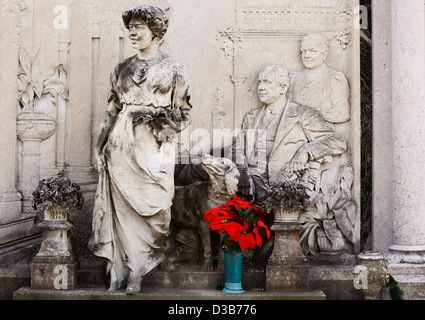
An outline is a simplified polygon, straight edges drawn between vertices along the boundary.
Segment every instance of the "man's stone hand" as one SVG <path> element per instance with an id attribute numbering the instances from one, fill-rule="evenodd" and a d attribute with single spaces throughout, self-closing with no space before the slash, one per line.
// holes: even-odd
<path id="1" fill-rule="evenodd" d="M 239 190 L 242 194 L 247 196 L 250 195 L 250 192 L 252 188 L 251 183 L 252 185 L 252 181 L 247 171 L 241 171 L 238 186 Z"/>
<path id="2" fill-rule="evenodd" d="M 308 152 L 305 148 L 301 147 L 294 156 L 292 160 L 287 164 L 286 165 L 284 169 L 284 172 L 287 177 L 291 177 L 295 172 L 298 176 L 299 175 L 306 169 L 306 165 L 308 161 L 309 157 Z"/>

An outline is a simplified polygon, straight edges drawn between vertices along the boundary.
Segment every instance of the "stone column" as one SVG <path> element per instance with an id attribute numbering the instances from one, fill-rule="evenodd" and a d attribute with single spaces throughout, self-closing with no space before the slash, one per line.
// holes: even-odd
<path id="1" fill-rule="evenodd" d="M 69 103 L 67 115 L 66 168 L 65 172 L 71 179 L 79 183 L 86 183 L 95 181 L 91 164 L 91 149 L 92 99 L 92 5 L 89 1 L 83 0 L 75 0 L 72 5 L 71 32 L 71 45 L 69 75 Z"/>
<path id="2" fill-rule="evenodd" d="M 47 139 L 55 132 L 55 121 L 51 118 L 41 113 L 31 112 L 23 112 L 18 116 L 17 125 L 17 133 L 18 137 L 23 143 L 22 157 L 23 179 L 23 204 L 22 209 L 23 213 L 29 213 L 33 211 L 31 207 L 32 193 L 37 186 L 40 178 L 40 145 L 42 141 Z"/>
<path id="3" fill-rule="evenodd" d="M 106 0 L 108 1 L 102 1 L 102 6 L 100 10 L 100 31 L 99 58 L 98 80 L 95 86 L 97 92 L 94 93 L 98 98 L 97 104 L 93 111 L 93 132 L 94 144 L 96 143 L 100 132 L 100 128 L 107 105 L 107 98 L 110 88 L 110 75 L 114 67 L 120 61 L 120 24 L 122 21 L 120 11 L 118 10 L 116 1 Z M 136 54 L 136 50 L 133 50 L 132 55 Z"/>
<path id="4" fill-rule="evenodd" d="M 68 83 L 69 63 L 69 55 L 71 38 L 71 0 L 62 1 L 62 6 L 59 13 L 64 20 L 60 20 L 62 24 L 59 26 L 58 35 L 58 62 L 64 66 L 65 72 L 62 72 L 60 76 L 64 83 Z M 66 117 L 67 101 L 61 97 L 58 97 L 57 110 L 57 126 L 56 135 L 57 139 L 56 154 L 56 166 L 59 171 L 64 171 L 66 164 L 66 158 L 65 147 L 67 139 L 66 138 Z"/>
<path id="5" fill-rule="evenodd" d="M 393 244 L 390 248 L 391 262 L 396 263 L 425 263 L 425 187 L 425 167 L 423 163 L 425 152 L 425 132 L 424 128 L 425 118 L 425 25 L 424 0 L 391 0 L 392 22 L 392 91 L 393 95 L 392 106 L 393 172 Z"/>
<path id="6" fill-rule="evenodd" d="M 393 160 L 391 155 L 393 147 L 392 133 L 392 97 L 391 38 L 391 1 L 385 0 L 373 0 L 373 8 L 372 12 L 373 26 L 373 43 L 372 47 L 373 53 L 373 125 L 373 197 L 373 229 L 372 233 L 373 239 L 373 250 L 380 250 L 386 255 L 392 243 L 392 190 L 393 178 L 391 174 Z"/>
<path id="7" fill-rule="evenodd" d="M 11 221 L 21 212 L 21 197 L 16 188 L 16 163 L 17 143 L 16 124 L 18 92 L 17 79 L 18 70 L 19 38 L 17 28 L 20 23 L 20 1 L 12 0 L 0 2 L 0 64 L 1 68 L 0 77 L 0 102 L 1 110 L 0 143 L 1 147 L 0 158 L 0 223 Z"/>

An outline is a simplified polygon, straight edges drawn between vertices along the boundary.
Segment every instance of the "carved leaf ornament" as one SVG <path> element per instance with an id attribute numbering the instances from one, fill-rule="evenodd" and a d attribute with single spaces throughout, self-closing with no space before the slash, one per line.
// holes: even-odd
<path id="1" fill-rule="evenodd" d="M 30 110 L 34 110 L 36 104 L 43 95 L 47 95 L 53 104 L 59 96 L 66 99 L 65 84 L 58 75 L 62 72 L 64 72 L 64 68 L 62 64 L 58 63 L 52 68 L 45 68 L 39 61 L 39 50 L 32 61 L 25 49 L 20 48 L 19 59 L 20 70 L 18 74 L 19 103 L 22 109 L 29 111 Z"/>
<path id="2" fill-rule="evenodd" d="M 343 166 L 336 181 L 334 176 L 328 169 L 322 173 L 322 181 L 320 191 L 312 201 L 312 206 L 304 216 L 301 221 L 305 227 L 300 236 L 301 244 L 304 252 L 317 255 L 320 251 L 317 241 L 316 230 L 323 230 L 331 243 L 338 238 L 341 232 L 350 243 L 354 243 L 355 234 L 354 229 L 356 210 L 355 204 L 351 199 L 351 191 L 354 179 L 353 168 L 350 166 Z"/>

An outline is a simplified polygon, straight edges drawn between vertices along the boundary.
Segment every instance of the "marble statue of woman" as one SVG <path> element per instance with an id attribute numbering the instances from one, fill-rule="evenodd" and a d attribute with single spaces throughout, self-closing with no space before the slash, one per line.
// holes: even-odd
<path id="1" fill-rule="evenodd" d="M 143 276 L 162 263 L 164 259 L 165 243 L 168 234 L 171 217 L 170 210 L 174 193 L 175 144 L 173 136 L 189 125 L 191 108 L 188 92 L 189 85 L 187 72 L 185 66 L 163 53 L 159 49 L 160 42 L 167 30 L 169 21 L 164 11 L 157 7 L 142 5 L 123 12 L 123 21 L 129 32 L 129 37 L 137 54 L 119 63 L 111 74 L 107 108 L 96 147 L 96 158 L 99 170 L 99 181 L 93 217 L 93 228 L 89 246 L 94 254 L 107 259 L 107 270 L 110 275 L 110 292 L 115 290 L 126 284 L 126 294 L 140 293 Z"/>

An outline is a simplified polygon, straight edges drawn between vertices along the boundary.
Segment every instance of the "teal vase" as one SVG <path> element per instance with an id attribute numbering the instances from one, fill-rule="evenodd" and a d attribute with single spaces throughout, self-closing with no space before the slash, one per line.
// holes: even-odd
<path id="1" fill-rule="evenodd" d="M 232 256 L 231 257 L 230 253 L 228 249 L 224 249 L 224 256 L 225 278 L 225 285 L 221 292 L 228 293 L 243 293 L 244 291 L 242 287 L 241 279 L 242 269 L 242 259 L 243 257 L 241 253 L 238 253 Z"/>

